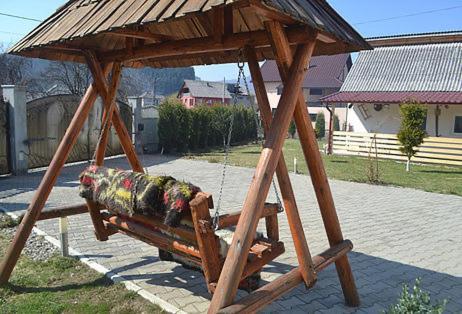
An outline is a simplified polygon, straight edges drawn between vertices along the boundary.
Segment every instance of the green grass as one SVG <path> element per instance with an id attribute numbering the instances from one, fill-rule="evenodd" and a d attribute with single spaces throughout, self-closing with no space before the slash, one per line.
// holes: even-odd
<path id="1" fill-rule="evenodd" d="M 126 290 L 122 284 L 115 284 L 107 278 L 91 269 L 74 259 L 56 256 L 45 262 L 37 262 L 30 259 L 25 256 L 21 256 L 9 284 L 0 288 L 0 313 L 16 313 L 20 314 L 49 313 L 119 313 L 123 314 L 138 313 L 163 313 L 159 308 L 131 291 Z M 5 249 L 11 240 L 0 233 L 0 256 L 4 256 Z"/>
<path id="2" fill-rule="evenodd" d="M 406 173 L 404 163 L 387 160 L 379 160 L 379 164 L 380 184 L 414 188 L 432 192 L 447 194 L 453 194 L 462 196 L 462 167 L 453 167 L 426 165 L 411 165 L 411 172 Z M 348 156 L 328 156 L 323 154 L 324 164 L 329 178 L 347 181 L 361 182 L 368 183 L 367 168 L 369 162 L 367 158 Z M 243 146 L 233 147 L 230 153 L 229 160 L 231 165 L 247 167 L 255 167 L 258 161 L 261 148 L 259 145 L 245 145 Z M 298 140 L 289 139 L 285 143 L 284 150 L 284 154 L 288 168 L 293 172 L 293 162 L 295 156 L 298 161 L 298 173 L 308 174 L 307 168 L 301 148 Z M 211 162 L 220 163 L 223 161 L 223 154 L 222 150 L 216 150 L 206 153 L 188 154 L 185 158 L 204 160 Z M 322 141 L 319 146 L 322 147 Z"/>

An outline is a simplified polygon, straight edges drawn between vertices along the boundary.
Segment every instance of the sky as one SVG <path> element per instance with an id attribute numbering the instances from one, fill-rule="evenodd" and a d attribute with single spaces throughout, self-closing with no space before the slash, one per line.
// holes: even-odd
<path id="1" fill-rule="evenodd" d="M 327 0 L 346 21 L 350 23 L 363 37 L 369 37 L 402 34 L 456 30 L 462 30 L 462 0 L 388 0 L 384 1 L 370 0 Z M 39 20 L 43 20 L 51 14 L 60 6 L 66 2 L 65 0 L 0 0 L 0 45 L 6 47 L 16 42 L 40 23 L 39 22 L 14 18 L 2 15 L 3 14 L 17 15 Z M 204 80 L 218 81 L 223 79 L 232 80 L 238 75 L 236 64 L 220 65 L 195 67 L 196 75 Z"/>

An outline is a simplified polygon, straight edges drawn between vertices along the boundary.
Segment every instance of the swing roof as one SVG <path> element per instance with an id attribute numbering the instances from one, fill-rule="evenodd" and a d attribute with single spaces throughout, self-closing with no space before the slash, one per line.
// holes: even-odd
<path id="1" fill-rule="evenodd" d="M 82 50 L 92 50 L 102 62 L 121 61 L 127 66 L 175 67 L 236 62 L 241 48 L 247 44 L 254 45 L 259 60 L 274 59 L 264 23 L 271 20 L 281 22 L 287 29 L 289 41 L 292 45 L 310 40 L 310 30 L 318 31 L 318 41 L 314 55 L 335 54 L 370 49 L 366 41 L 323 0 L 126 0 L 70 0 L 9 50 L 11 54 L 63 61 L 86 62 Z"/>

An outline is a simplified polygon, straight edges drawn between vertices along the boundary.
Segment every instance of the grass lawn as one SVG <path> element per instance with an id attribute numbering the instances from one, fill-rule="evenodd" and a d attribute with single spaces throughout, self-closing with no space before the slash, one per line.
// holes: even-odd
<path id="1" fill-rule="evenodd" d="M 74 259 L 56 256 L 45 262 L 34 261 L 23 255 L 19 260 L 9 284 L 5 287 L 0 288 L 0 313 L 22 313 L 26 314 L 41 313 L 155 313 L 163 313 L 159 308 L 131 291 L 126 290 L 122 284 L 115 284 L 104 276 L 92 270 L 85 265 Z M 4 235 L 0 233 L 0 256 L 3 256 L 7 246 L 11 240 Z"/>
<path id="2" fill-rule="evenodd" d="M 462 167 L 454 167 L 423 165 L 411 165 L 411 173 L 406 173 L 405 168 L 405 164 L 389 160 L 379 160 L 379 178 L 381 184 L 414 188 L 436 193 L 453 194 L 462 196 Z M 367 158 L 356 157 L 352 156 L 328 156 L 323 154 L 324 164 L 329 178 L 348 181 L 361 182 L 368 183 L 367 168 L 369 163 Z M 255 167 L 258 161 L 261 147 L 257 145 L 245 145 L 232 148 L 229 158 L 230 164 L 238 166 L 249 167 Z M 298 159 L 297 166 L 298 173 L 308 174 L 307 168 L 301 148 L 298 140 L 289 139 L 285 143 L 284 154 L 289 171 L 293 171 L 293 162 L 295 156 Z M 189 154 L 185 158 L 205 160 L 210 162 L 219 163 L 223 162 L 223 155 L 222 150 L 218 150 L 206 153 Z"/>

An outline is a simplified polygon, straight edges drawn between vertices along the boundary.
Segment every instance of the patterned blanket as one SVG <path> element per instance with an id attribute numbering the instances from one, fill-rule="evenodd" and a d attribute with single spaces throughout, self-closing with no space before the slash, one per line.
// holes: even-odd
<path id="1" fill-rule="evenodd" d="M 90 166 L 81 173 L 80 178 L 80 196 L 106 206 L 109 210 L 118 214 L 130 216 L 136 213 L 154 217 L 159 217 L 163 218 L 166 225 L 174 227 L 178 226 L 184 214 L 190 212 L 189 203 L 197 193 L 201 191 L 198 187 L 186 182 L 178 181 L 172 177 L 168 176 L 150 176 L 146 174 L 94 166 Z"/>

